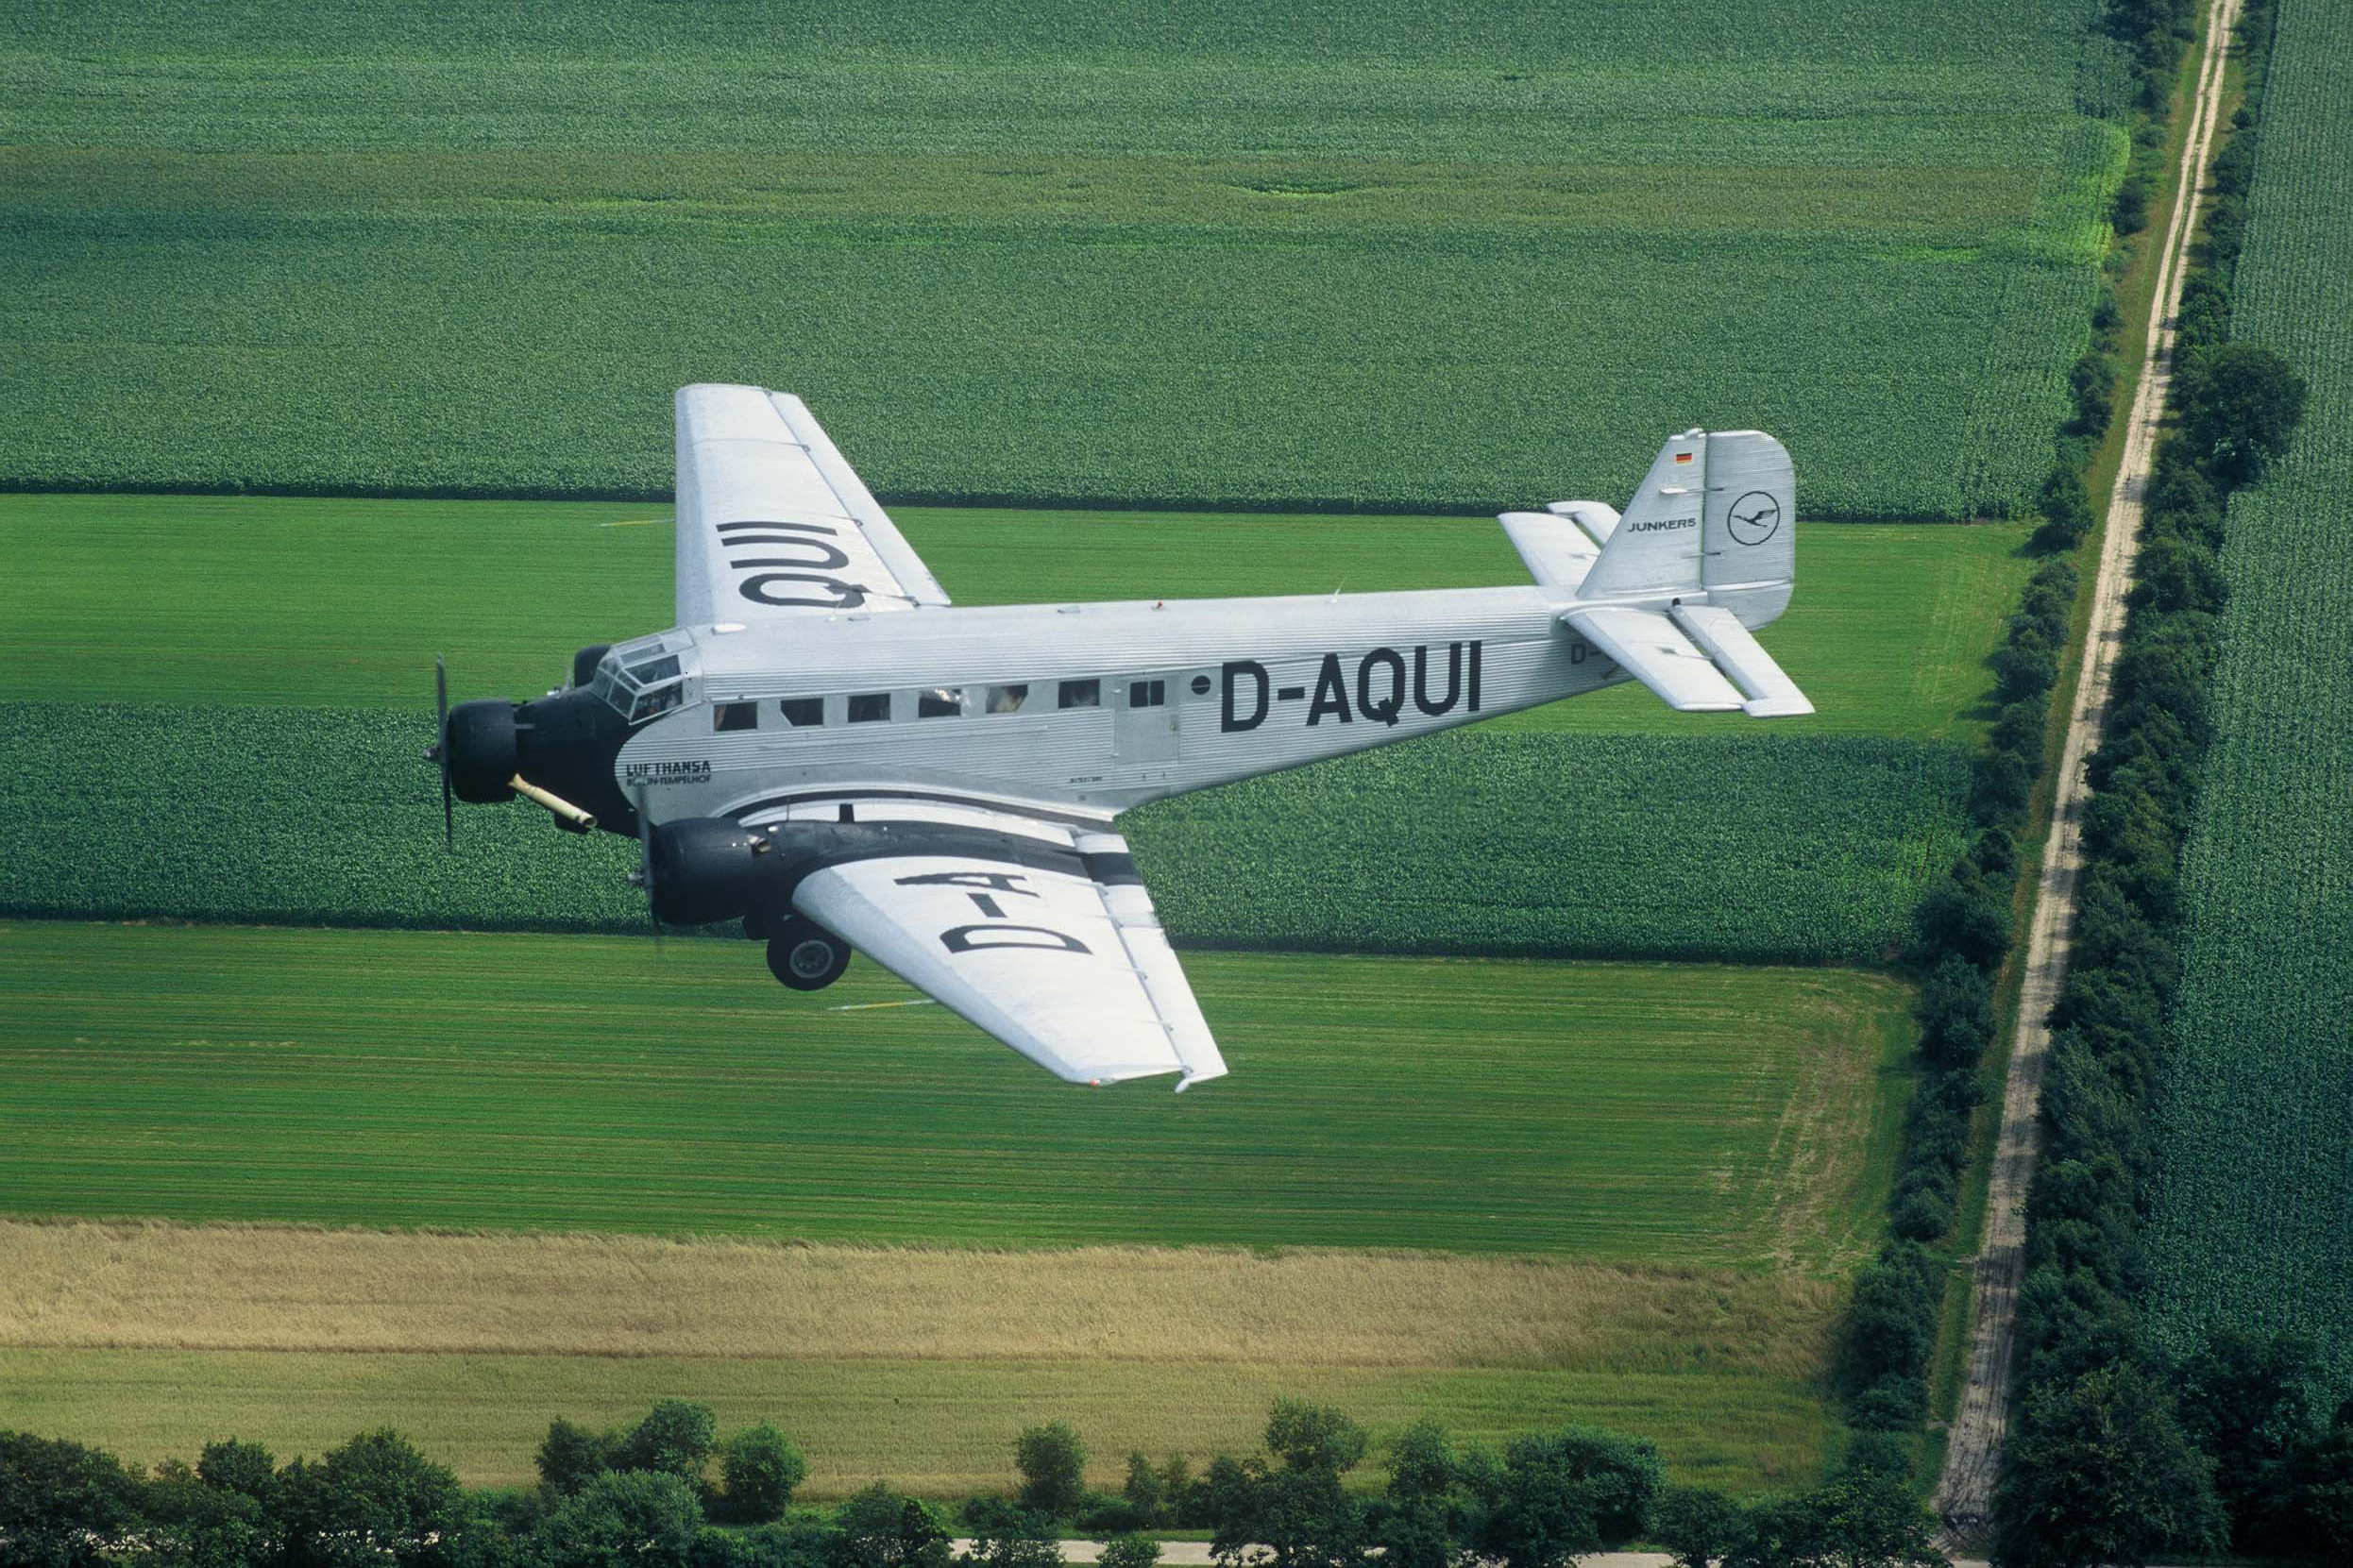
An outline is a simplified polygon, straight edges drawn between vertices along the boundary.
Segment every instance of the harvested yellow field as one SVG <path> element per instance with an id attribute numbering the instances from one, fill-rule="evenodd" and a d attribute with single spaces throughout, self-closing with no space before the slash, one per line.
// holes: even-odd
<path id="1" fill-rule="evenodd" d="M 1117 1248 L 1027 1251 L 885 1249 L 624 1237 L 444 1235 L 273 1227 L 0 1222 L 0 1346 L 653 1357 L 1279 1363 L 1301 1366 L 1671 1369 L 1691 1363 L 1796 1375 L 1819 1362 L 1819 1320 L 1837 1299 L 1836 1284 L 1789 1274 L 1658 1270 L 1422 1253 Z"/>
<path id="2" fill-rule="evenodd" d="M 440 1235 L 273 1227 L 0 1222 L 0 1405 L 6 1423 L 75 1435 L 151 1463 L 234 1432 L 291 1454 L 318 1451 L 366 1425 L 394 1424 L 476 1485 L 528 1482 L 534 1446 L 552 1416 L 619 1422 L 666 1394 L 704 1400 L 729 1424 L 775 1419 L 809 1450 L 812 1496 L 842 1495 L 880 1475 L 940 1496 L 1008 1486 L 1013 1434 L 1031 1421 L 1070 1419 L 1094 1449 L 1097 1482 L 1114 1485 L 1128 1448 L 1208 1455 L 1252 1448 L 1268 1401 L 1280 1393 L 1338 1402 L 1381 1431 L 1433 1413 L 1472 1438 L 1578 1418 L 1656 1438 L 1679 1474 L 1744 1488 L 1807 1475 L 1823 1451 L 1825 1418 L 1813 1390 L 1839 1287 L 1796 1273 L 1658 1270 L 1439 1254 L 1119 1248 L 1014 1252 L 862 1248 L 621 1237 Z"/>

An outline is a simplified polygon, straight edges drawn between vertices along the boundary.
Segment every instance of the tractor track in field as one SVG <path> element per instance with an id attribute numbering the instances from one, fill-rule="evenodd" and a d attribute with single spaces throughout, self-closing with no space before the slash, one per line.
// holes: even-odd
<path id="1" fill-rule="evenodd" d="M 2179 175 L 2180 194 L 2168 228 L 2140 377 L 2128 416 L 2124 455 L 2109 502 L 2081 667 L 2058 772 L 2052 821 L 2033 908 L 1982 1243 L 1973 1264 L 1974 1305 L 1964 1383 L 1933 1502 L 1953 1544 L 1974 1545 L 1984 1540 L 2012 1404 L 2016 1295 L 2023 1273 L 2024 1209 L 2040 1145 L 2040 1099 L 2051 1033 L 2048 1020 L 2066 972 L 2082 864 L 2081 820 L 2088 795 L 2085 767 L 2104 730 L 2153 457 L 2170 389 L 2175 320 L 2225 87 L 2225 66 L 2241 0 L 2213 0 Z"/>

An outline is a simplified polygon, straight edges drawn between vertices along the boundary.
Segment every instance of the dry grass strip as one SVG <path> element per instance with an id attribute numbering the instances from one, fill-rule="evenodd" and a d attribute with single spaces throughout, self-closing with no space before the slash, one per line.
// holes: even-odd
<path id="1" fill-rule="evenodd" d="M 1746 1371 L 1805 1378 L 1819 1370 L 1838 1286 L 1800 1273 L 1651 1270 L 1418 1253 L 1115 1248 L 1018 1252 L 861 1248 L 605 1236 L 389 1233 L 296 1227 L 0 1221 L 0 1347 L 920 1360 L 1126 1361 L 1383 1368 L 1485 1367 L 1643 1372 Z"/>

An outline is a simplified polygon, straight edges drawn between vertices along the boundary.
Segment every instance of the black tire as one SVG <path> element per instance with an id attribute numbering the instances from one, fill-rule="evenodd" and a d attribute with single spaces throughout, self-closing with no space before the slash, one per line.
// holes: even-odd
<path id="1" fill-rule="evenodd" d="M 847 944 L 804 917 L 795 915 L 779 921 L 767 948 L 769 968 L 780 982 L 795 990 L 815 991 L 829 986 L 844 972 L 853 952 Z"/>

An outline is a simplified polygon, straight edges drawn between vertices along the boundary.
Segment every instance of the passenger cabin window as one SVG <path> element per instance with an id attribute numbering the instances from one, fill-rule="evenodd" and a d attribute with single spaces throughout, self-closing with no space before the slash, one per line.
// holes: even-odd
<path id="1" fill-rule="evenodd" d="M 1062 709 L 1100 707 L 1100 681 L 1091 680 L 1060 682 L 1058 706 Z"/>
<path id="2" fill-rule="evenodd" d="M 818 727 L 823 723 L 822 699 L 818 698 L 784 699 L 780 704 L 782 715 L 790 727 Z"/>
<path id="3" fill-rule="evenodd" d="M 715 703 L 713 707 L 715 733 L 722 733 L 753 730 L 757 728 L 756 704 L 749 701 Z"/>
<path id="4" fill-rule="evenodd" d="M 1141 708 L 1165 705 L 1165 682 L 1161 680 L 1132 682 L 1128 688 L 1128 707 Z"/>
<path id="5" fill-rule="evenodd" d="M 960 716 L 963 710 L 963 688 L 928 688 L 917 693 L 917 717 L 923 718 Z"/>
<path id="6" fill-rule="evenodd" d="M 1029 688 L 1026 683 L 990 686 L 988 690 L 985 712 L 991 715 L 1012 713 L 1020 710 L 1027 698 Z"/>
<path id="7" fill-rule="evenodd" d="M 890 693 L 852 695 L 848 700 L 847 721 L 853 723 L 886 721 L 890 718 Z"/>

